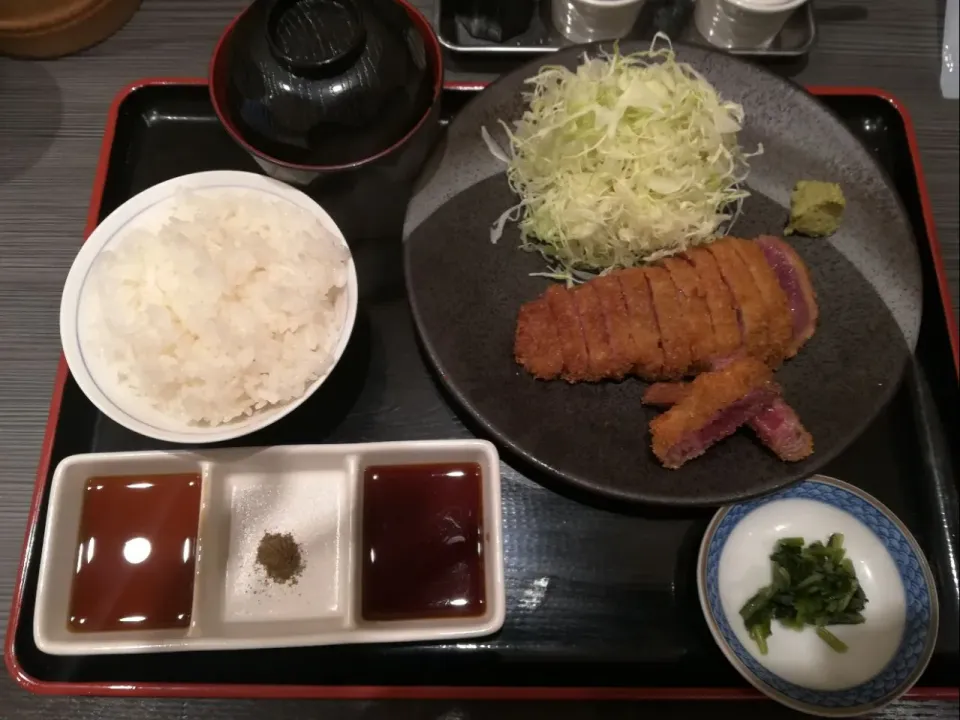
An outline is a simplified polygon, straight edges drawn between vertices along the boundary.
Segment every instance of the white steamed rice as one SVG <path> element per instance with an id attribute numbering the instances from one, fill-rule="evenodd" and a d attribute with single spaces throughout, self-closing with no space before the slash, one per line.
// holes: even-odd
<path id="1" fill-rule="evenodd" d="M 248 190 L 232 189 L 182 194 L 173 200 L 173 213 L 158 229 L 134 228 L 98 256 L 84 291 L 90 293 L 87 334 L 102 366 L 121 384 L 165 416 L 194 425 L 217 425 L 299 398 L 309 384 L 329 369 L 345 321 L 348 252 L 341 242 L 307 211 L 287 201 Z"/>

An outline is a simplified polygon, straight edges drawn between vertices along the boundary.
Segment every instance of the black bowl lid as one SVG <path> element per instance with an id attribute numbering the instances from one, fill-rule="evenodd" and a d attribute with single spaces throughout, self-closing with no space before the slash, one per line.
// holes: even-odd
<path id="1" fill-rule="evenodd" d="M 392 145 L 378 152 L 348 162 L 334 163 L 299 162 L 287 159 L 251 141 L 240 124 L 228 96 L 230 84 L 230 65 L 237 39 L 249 31 L 251 22 L 256 27 L 257 18 L 269 18 L 272 10 L 295 5 L 311 5 L 310 1 L 270 0 L 263 5 L 255 2 L 233 19 L 220 36 L 210 61 L 208 79 L 211 99 L 218 118 L 229 135 L 242 147 L 255 157 L 280 167 L 313 172 L 328 172 L 359 168 L 388 155 L 406 143 L 429 119 L 443 87 L 443 55 L 439 41 L 429 21 L 411 0 L 392 0 L 411 17 L 418 37 L 423 44 L 429 72 L 432 76 L 432 104 L 424 109 L 422 116 L 405 135 Z M 360 10 L 356 0 L 332 0 L 343 4 L 349 2 Z M 366 41 L 365 33 L 358 49 L 362 54 Z M 312 0 L 319 5 L 332 1 Z M 339 73 L 339 69 L 332 69 L 332 74 Z M 328 70 L 322 70 L 321 75 L 327 74 Z"/>
<path id="2" fill-rule="evenodd" d="M 366 35 L 362 13 L 355 0 L 275 0 L 267 12 L 267 39 L 271 52 L 278 61 L 296 73 L 308 75 L 336 75 L 354 62 L 363 51 Z"/>

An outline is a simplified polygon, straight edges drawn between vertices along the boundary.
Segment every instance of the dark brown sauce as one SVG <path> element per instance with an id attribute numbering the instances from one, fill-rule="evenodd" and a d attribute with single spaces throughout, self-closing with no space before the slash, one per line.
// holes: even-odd
<path id="1" fill-rule="evenodd" d="M 482 615 L 486 609 L 481 469 L 477 463 L 451 463 L 447 464 L 377 466 L 366 468 L 363 479 L 361 613 L 364 619 L 372 621 L 453 617 L 472 617 Z"/>
<path id="2" fill-rule="evenodd" d="M 67 628 L 76 632 L 181 628 L 190 625 L 196 558 L 196 546 L 201 500 L 201 476 L 196 473 L 160 475 L 94 477 L 87 481 L 84 492 L 74 578 L 72 584 Z"/>

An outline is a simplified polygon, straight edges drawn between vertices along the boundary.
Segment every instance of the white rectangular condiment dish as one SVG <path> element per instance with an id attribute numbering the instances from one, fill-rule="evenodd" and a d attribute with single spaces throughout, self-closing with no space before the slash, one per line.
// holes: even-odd
<path id="1" fill-rule="evenodd" d="M 480 439 L 357 444 L 91 454 L 72 456 L 61 462 L 54 473 L 41 557 L 34 623 L 35 642 L 40 650 L 57 656 L 195 650 L 221 650 L 384 642 L 434 641 L 478 637 L 497 632 L 504 622 L 505 608 L 499 458 L 493 445 Z M 413 465 L 460 462 L 478 463 L 481 469 L 484 596 L 483 615 L 369 622 L 361 616 L 362 470 L 372 465 Z M 191 618 L 188 628 L 78 633 L 67 629 L 71 590 L 76 563 L 85 483 L 90 477 L 159 474 L 200 473 L 202 485 Z M 295 585 L 271 583 L 255 565 L 258 542 L 268 532 L 290 533 L 299 543 L 304 567 Z"/>

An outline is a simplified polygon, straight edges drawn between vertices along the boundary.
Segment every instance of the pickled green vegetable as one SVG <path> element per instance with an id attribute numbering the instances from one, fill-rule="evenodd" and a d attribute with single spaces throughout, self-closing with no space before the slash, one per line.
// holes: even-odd
<path id="1" fill-rule="evenodd" d="M 848 646 L 826 628 L 831 625 L 858 624 L 865 622 L 862 613 L 867 601 L 864 591 L 857 579 L 855 569 L 843 546 L 844 535 L 837 533 L 830 536 L 826 544 L 816 541 L 806 546 L 803 538 L 784 538 L 778 541 L 771 556 L 772 582 L 761 589 L 743 605 L 740 612 L 751 638 L 756 642 L 762 655 L 768 652 L 767 638 L 772 634 L 772 621 L 777 620 L 785 627 L 798 630 L 811 626 L 816 628 L 817 635 L 835 651 L 846 652 Z"/>

